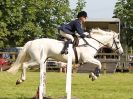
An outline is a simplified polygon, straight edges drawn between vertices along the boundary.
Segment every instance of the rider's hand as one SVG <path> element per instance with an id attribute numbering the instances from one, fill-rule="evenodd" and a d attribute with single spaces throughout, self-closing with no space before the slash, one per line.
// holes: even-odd
<path id="1" fill-rule="evenodd" d="M 82 38 L 85 38 L 86 36 L 87 35 L 83 34 L 79 36 Z"/>
<path id="2" fill-rule="evenodd" d="M 91 38 L 91 36 L 90 35 L 86 35 L 87 38 Z"/>

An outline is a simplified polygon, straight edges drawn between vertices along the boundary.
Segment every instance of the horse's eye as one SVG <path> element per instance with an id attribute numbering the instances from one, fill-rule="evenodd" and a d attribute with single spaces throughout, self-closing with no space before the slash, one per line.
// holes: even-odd
<path id="1" fill-rule="evenodd" d="M 116 41 L 117 44 L 119 44 L 119 41 Z"/>

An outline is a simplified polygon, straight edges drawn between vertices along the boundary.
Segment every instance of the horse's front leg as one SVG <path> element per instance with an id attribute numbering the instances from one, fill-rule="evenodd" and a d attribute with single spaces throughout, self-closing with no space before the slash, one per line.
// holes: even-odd
<path id="1" fill-rule="evenodd" d="M 100 76 L 101 66 L 101 62 L 100 61 L 96 59 L 92 59 L 91 63 L 96 64 L 94 65 L 98 65 L 97 66 L 94 71 L 95 72 L 91 72 L 89 76 L 91 79 L 92 77 L 92 81 L 96 80 L 98 76 L 99 77 Z"/>
<path id="2" fill-rule="evenodd" d="M 98 78 L 100 75 L 101 68 L 99 68 L 99 66 L 95 68 L 94 73 Z"/>
<path id="3" fill-rule="evenodd" d="M 101 66 L 101 62 L 98 60 L 94 58 L 90 57 L 89 57 L 87 61 L 85 62 L 90 63 L 97 65 L 97 66 L 94 71 L 95 72 L 91 72 L 89 75 L 89 78 L 92 78 L 92 81 L 96 80 L 98 76 L 99 77 L 100 76 Z"/>

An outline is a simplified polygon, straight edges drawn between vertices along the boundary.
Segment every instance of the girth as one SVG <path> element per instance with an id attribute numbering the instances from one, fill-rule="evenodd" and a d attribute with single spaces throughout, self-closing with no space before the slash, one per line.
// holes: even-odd
<path id="1" fill-rule="evenodd" d="M 79 60 L 78 62 L 78 56 L 77 52 L 76 47 L 73 47 L 74 52 L 75 56 L 75 64 L 78 64 Z"/>
<path id="2" fill-rule="evenodd" d="M 73 35 L 74 39 L 73 44 L 73 48 L 75 56 L 75 62 L 77 65 L 78 61 L 78 54 L 76 48 L 78 46 L 79 42 L 79 40 L 77 36 L 75 35 Z"/>

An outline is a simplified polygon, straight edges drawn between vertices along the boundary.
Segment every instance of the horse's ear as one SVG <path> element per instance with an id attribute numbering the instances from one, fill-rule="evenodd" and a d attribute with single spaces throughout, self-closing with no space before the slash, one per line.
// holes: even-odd
<path id="1" fill-rule="evenodd" d="M 120 33 L 117 33 L 118 38 L 120 38 Z"/>
<path id="2" fill-rule="evenodd" d="M 115 35 L 118 36 L 121 34 L 119 33 L 114 32 Z"/>
<path id="3" fill-rule="evenodd" d="M 120 33 L 115 33 L 115 37 L 120 38 Z"/>

